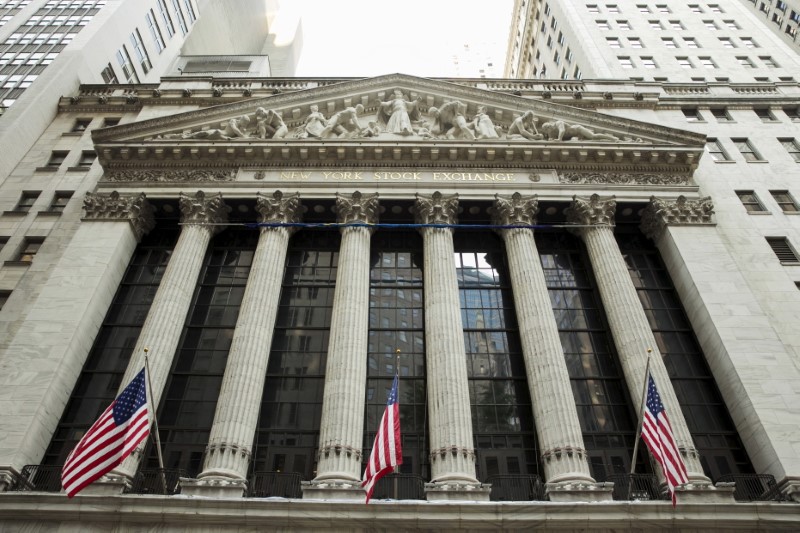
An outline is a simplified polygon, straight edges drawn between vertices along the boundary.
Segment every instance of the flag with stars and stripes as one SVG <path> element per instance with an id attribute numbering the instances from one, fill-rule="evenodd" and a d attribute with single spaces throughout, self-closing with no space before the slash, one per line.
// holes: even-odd
<path id="1" fill-rule="evenodd" d="M 81 439 L 68 457 L 62 471 L 62 486 L 70 498 L 121 463 L 149 434 L 150 422 L 146 392 L 145 371 L 143 368 L 131 382 L 102 414 Z"/>
<path id="2" fill-rule="evenodd" d="M 393 471 L 394 467 L 402 464 L 402 451 L 400 425 L 398 392 L 399 384 L 399 378 L 396 374 L 388 398 L 386 408 L 383 415 L 364 474 L 362 485 L 366 492 L 366 503 L 369 503 L 375 485 L 379 479 Z"/>
<path id="3" fill-rule="evenodd" d="M 642 427 L 642 437 L 651 453 L 660 464 L 667 482 L 672 501 L 673 508 L 676 504 L 675 487 L 689 482 L 687 471 L 674 437 L 670 423 L 652 374 L 648 373 L 648 385 Z"/>

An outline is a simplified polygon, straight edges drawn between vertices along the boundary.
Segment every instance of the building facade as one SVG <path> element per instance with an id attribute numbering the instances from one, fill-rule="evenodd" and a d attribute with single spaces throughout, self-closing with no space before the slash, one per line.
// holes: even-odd
<path id="1" fill-rule="evenodd" d="M 234 530 L 268 524 L 277 529 L 372 529 L 377 521 L 395 528 L 518 527 L 617 528 L 793 529 L 798 495 L 798 364 L 794 319 L 800 306 L 795 216 L 800 88 L 797 84 L 665 84 L 631 81 L 434 80 L 391 74 L 366 80 L 170 77 L 157 84 L 85 88 L 60 100 L 57 117 L 4 183 L 6 244 L 0 255 L 4 285 L 0 462 L 3 484 L 0 512 L 6 528 L 125 530 L 150 525 Z M 73 501 L 58 493 L 58 470 L 75 442 L 142 364 L 147 347 L 167 477 L 163 486 L 152 442 Z M 648 355 L 690 474 L 674 512 L 660 490 L 661 473 L 642 449 L 632 461 L 638 406 Z M 379 487 L 377 503 L 363 506 L 360 476 L 394 373 L 399 372 L 404 461 L 399 473 Z M 721 105 L 731 120 L 717 122 Z M 81 165 L 86 150 L 98 157 Z"/>
<path id="2" fill-rule="evenodd" d="M 798 29 L 800 29 L 800 4 L 795 0 L 741 0 L 750 10 L 758 15 L 767 25 L 770 29 L 778 35 L 789 45 L 796 51 L 800 50 L 800 41 L 798 41 Z"/>

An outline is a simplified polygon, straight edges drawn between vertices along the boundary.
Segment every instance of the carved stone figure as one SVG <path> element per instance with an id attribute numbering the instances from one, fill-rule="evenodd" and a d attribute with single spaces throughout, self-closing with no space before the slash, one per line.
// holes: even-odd
<path id="1" fill-rule="evenodd" d="M 475 135 L 470 129 L 465 117 L 466 105 L 459 101 L 452 101 L 444 104 L 441 108 L 431 107 L 429 112 L 435 119 L 435 125 L 433 131 L 450 139 L 460 139 L 475 140 Z"/>
<path id="2" fill-rule="evenodd" d="M 317 105 L 313 105 L 309 108 L 311 112 L 305 121 L 303 128 L 302 138 L 312 137 L 317 138 L 321 137 L 322 132 L 328 124 L 328 122 L 324 115 L 320 112 Z"/>
<path id="3" fill-rule="evenodd" d="M 359 122 L 358 115 L 364 112 L 364 105 L 358 104 L 354 107 L 349 107 L 331 116 L 326 127 L 320 132 L 320 138 L 332 138 L 336 137 L 343 138 L 352 138 L 361 136 L 363 129 Z"/>
<path id="4" fill-rule="evenodd" d="M 498 131 L 489 115 L 488 115 L 486 106 L 479 106 L 477 113 L 474 117 L 471 125 L 477 139 L 495 139 L 499 138 Z"/>
<path id="5" fill-rule="evenodd" d="M 512 122 L 508 130 L 507 139 L 512 140 L 526 139 L 529 140 L 541 140 L 545 137 L 537 131 L 538 118 L 535 118 L 532 111 L 527 111 L 522 115 L 516 118 Z"/>
<path id="6" fill-rule="evenodd" d="M 556 140 L 560 141 L 573 139 L 599 141 L 621 141 L 618 137 L 608 134 L 596 133 L 590 129 L 584 126 L 575 124 L 569 124 L 561 120 L 546 122 L 541 126 L 542 133 L 547 136 L 548 140 Z"/>
<path id="7" fill-rule="evenodd" d="M 268 110 L 262 107 L 258 107 L 255 112 L 256 124 L 256 133 L 259 138 L 264 139 L 280 139 L 285 137 L 288 132 L 288 127 L 283 121 L 281 112 L 272 110 Z"/>
<path id="8" fill-rule="evenodd" d="M 220 124 L 220 128 L 207 129 L 193 132 L 189 131 L 182 134 L 172 135 L 165 135 L 161 138 L 168 138 L 179 137 L 185 139 L 227 140 L 237 138 L 245 138 L 249 136 L 244 132 L 250 123 L 250 118 L 244 114 L 243 116 L 232 118 Z"/>
<path id="9" fill-rule="evenodd" d="M 403 135 L 413 135 L 412 121 L 416 121 L 420 119 L 420 113 L 418 108 L 419 98 L 413 101 L 406 100 L 405 96 L 399 88 L 393 91 L 393 97 L 388 100 L 383 102 L 379 102 L 379 107 L 377 115 L 377 123 L 387 132 Z"/>

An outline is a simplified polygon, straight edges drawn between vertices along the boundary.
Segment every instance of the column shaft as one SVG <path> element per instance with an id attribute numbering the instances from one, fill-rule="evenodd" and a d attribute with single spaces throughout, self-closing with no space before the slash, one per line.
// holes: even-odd
<path id="1" fill-rule="evenodd" d="M 477 483 L 476 476 L 465 347 L 457 280 L 455 269 L 452 229 L 426 228 L 422 231 L 424 242 L 424 269 L 426 350 L 430 444 L 431 450 L 432 482 L 457 481 Z"/>
<path id="2" fill-rule="evenodd" d="M 506 246 L 520 336 L 526 367 L 538 438 L 544 462 L 546 481 L 550 483 L 579 481 L 593 483 L 584 446 L 581 429 L 558 331 L 551 309 L 551 304 L 541 264 L 532 231 L 522 228 L 501 230 Z"/>

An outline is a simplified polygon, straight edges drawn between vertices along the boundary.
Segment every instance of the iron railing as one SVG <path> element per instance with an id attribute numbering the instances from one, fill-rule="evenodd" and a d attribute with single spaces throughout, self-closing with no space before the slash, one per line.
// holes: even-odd
<path id="1" fill-rule="evenodd" d="M 256 497 L 260 498 L 269 497 L 302 498 L 301 483 L 301 478 L 300 474 L 294 473 L 268 472 L 255 472 L 251 478 L 248 485 L 247 497 Z"/>
<path id="2" fill-rule="evenodd" d="M 779 490 L 774 476 L 766 474 L 731 474 L 720 477 L 717 482 L 735 482 L 734 497 L 736 501 L 783 501 L 785 497 Z"/>
<path id="3" fill-rule="evenodd" d="M 174 495 L 180 493 L 180 477 L 187 477 L 187 471 L 180 469 L 148 469 L 140 470 L 135 476 L 131 487 L 128 493 L 139 494 Z"/>
<path id="4" fill-rule="evenodd" d="M 425 500 L 424 488 L 425 482 L 421 476 L 414 474 L 403 474 L 397 473 L 385 476 L 378 481 L 375 486 L 373 492 L 372 499 L 413 500 Z"/>
<path id="5" fill-rule="evenodd" d="M 613 494 L 613 499 L 621 501 L 640 501 L 659 500 L 666 499 L 662 496 L 656 476 L 651 474 L 613 474 L 608 476 L 608 481 L 614 483 Z"/>
<path id="6" fill-rule="evenodd" d="M 491 484 L 490 501 L 545 501 L 545 495 L 544 485 L 539 475 L 495 475 L 489 477 L 485 482 Z"/>
<path id="7" fill-rule="evenodd" d="M 63 466 L 39 465 L 25 465 L 22 469 L 14 485 L 10 490 L 15 491 L 59 492 L 62 490 L 61 477 L 61 473 Z"/>

